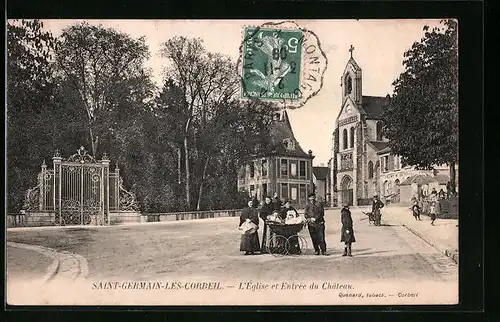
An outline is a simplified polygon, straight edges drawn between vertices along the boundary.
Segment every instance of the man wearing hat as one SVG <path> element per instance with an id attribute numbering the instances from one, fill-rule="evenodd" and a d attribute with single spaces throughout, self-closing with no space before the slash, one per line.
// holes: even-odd
<path id="1" fill-rule="evenodd" d="M 324 210 L 323 206 L 316 201 L 315 193 L 311 193 L 308 197 L 309 197 L 309 201 L 306 206 L 305 211 L 305 217 L 308 222 L 308 227 L 309 231 L 312 241 L 315 252 L 315 256 L 320 254 L 324 255 L 329 255 L 326 251 L 325 233 Z"/>
<path id="2" fill-rule="evenodd" d="M 379 199 L 377 195 L 376 194 L 373 198 L 372 209 L 372 213 L 375 219 L 375 224 L 376 226 L 380 226 L 381 222 L 381 214 L 380 209 L 384 207 L 384 203 L 381 201 Z"/>

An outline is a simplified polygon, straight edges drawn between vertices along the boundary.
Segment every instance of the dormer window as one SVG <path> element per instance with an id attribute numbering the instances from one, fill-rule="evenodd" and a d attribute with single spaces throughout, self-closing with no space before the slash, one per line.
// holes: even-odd
<path id="1" fill-rule="evenodd" d="M 283 140 L 283 144 L 285 148 L 285 149 L 290 150 L 294 150 L 295 148 L 294 142 L 289 138 Z"/>

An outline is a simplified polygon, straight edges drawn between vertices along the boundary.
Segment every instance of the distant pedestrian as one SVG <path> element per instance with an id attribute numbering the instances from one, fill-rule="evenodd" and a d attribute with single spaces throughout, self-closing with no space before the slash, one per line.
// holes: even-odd
<path id="1" fill-rule="evenodd" d="M 431 220 L 431 225 L 435 226 L 434 225 L 434 221 L 436 220 L 436 202 L 432 201 L 430 205 L 430 211 L 429 209 Z"/>
<path id="2" fill-rule="evenodd" d="M 315 252 L 315 255 L 329 255 L 326 251 L 325 232 L 324 209 L 321 204 L 316 202 L 315 194 L 311 193 L 308 197 L 309 201 L 306 206 L 305 211 L 305 217 L 308 222 L 308 228 Z"/>
<path id="3" fill-rule="evenodd" d="M 267 217 L 273 213 L 273 206 L 272 201 L 270 197 L 265 197 L 265 200 L 263 205 L 261 209 L 260 210 L 260 217 L 264 222 L 263 235 L 261 247 L 261 252 L 267 252 L 267 247 L 269 243 L 269 241 L 271 237 L 270 230 L 267 223 L 266 224 L 267 218 Z"/>
<path id="4" fill-rule="evenodd" d="M 439 194 L 438 192 L 439 199 L 445 199 L 446 195 L 443 189 L 440 189 Z"/>
<path id="5" fill-rule="evenodd" d="M 246 233 L 243 233 L 241 237 L 240 251 L 245 251 L 245 255 L 254 255 L 255 252 L 260 251 L 260 246 L 258 234 L 259 218 L 257 210 L 253 207 L 253 200 L 250 200 L 247 207 L 243 209 L 240 218 L 240 230 L 244 225 L 248 225 L 255 224 L 254 228 L 250 230 Z"/>
<path id="6" fill-rule="evenodd" d="M 352 243 L 356 241 L 353 228 L 353 223 L 350 210 L 349 209 L 349 205 L 345 202 L 341 211 L 341 221 L 342 225 L 341 232 L 341 242 L 344 242 L 345 244 L 344 252 L 342 256 L 352 256 L 351 247 Z"/>
<path id="7" fill-rule="evenodd" d="M 384 207 L 384 203 L 381 201 L 379 199 L 377 195 L 376 194 L 373 198 L 372 209 L 372 213 L 374 217 L 376 226 L 380 226 L 381 222 L 381 214 L 380 209 Z"/>
<path id="8" fill-rule="evenodd" d="M 415 220 L 421 220 L 420 216 L 421 212 L 421 210 L 420 206 L 419 206 L 417 201 L 415 201 L 414 204 L 411 209 L 412 209 L 413 217 L 414 215 Z"/>

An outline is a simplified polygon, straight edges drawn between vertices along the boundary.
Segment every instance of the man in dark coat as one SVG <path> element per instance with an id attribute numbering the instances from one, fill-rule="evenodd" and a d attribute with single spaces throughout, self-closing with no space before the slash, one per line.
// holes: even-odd
<path id="1" fill-rule="evenodd" d="M 353 223 L 350 210 L 349 209 L 349 205 L 345 202 L 341 211 L 341 221 L 342 225 L 341 232 L 341 242 L 345 242 L 345 247 L 344 251 L 343 256 L 352 256 L 351 249 L 351 244 L 356 241 L 355 238 L 353 228 Z"/>
<path id="2" fill-rule="evenodd" d="M 309 231 L 312 241 L 315 252 L 315 256 L 320 254 L 324 255 L 329 255 L 326 251 L 325 232 L 324 209 L 322 205 L 316 202 L 315 194 L 311 193 L 309 196 L 309 201 L 305 209 L 305 217 L 308 222 L 308 227 Z"/>
<path id="3" fill-rule="evenodd" d="M 274 209 L 273 206 L 272 201 L 270 197 L 265 197 L 265 200 L 263 205 L 261 209 L 260 210 L 260 217 L 264 222 L 263 235 L 261 247 L 261 252 L 267 252 L 267 246 L 271 237 L 270 234 L 270 230 L 267 224 L 266 225 L 267 217 L 272 214 Z"/>
<path id="4" fill-rule="evenodd" d="M 260 246 L 258 234 L 257 229 L 255 232 L 248 234 L 244 234 L 241 236 L 240 251 L 245 251 L 245 255 L 253 255 L 256 251 L 260 251 Z M 258 229 L 259 224 L 259 220 L 258 211 L 253 206 L 253 200 L 248 201 L 248 207 L 244 208 L 241 213 L 239 227 L 248 220 L 256 225 Z"/>
<path id="5" fill-rule="evenodd" d="M 372 209 L 372 213 L 374 217 L 376 226 L 380 226 L 381 222 L 381 214 L 380 209 L 384 207 L 384 203 L 383 202 L 379 200 L 378 196 L 376 194 L 373 199 Z"/>

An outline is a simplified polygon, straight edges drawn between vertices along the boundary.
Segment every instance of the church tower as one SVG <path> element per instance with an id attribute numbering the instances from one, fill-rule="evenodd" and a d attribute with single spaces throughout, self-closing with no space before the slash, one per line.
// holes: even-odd
<path id="1" fill-rule="evenodd" d="M 350 50 L 350 58 L 344 70 L 343 74 L 341 78 L 342 96 L 342 104 L 343 106 L 348 98 L 359 107 L 362 103 L 362 71 L 361 69 L 354 59 L 353 56 L 354 47 L 351 45 Z"/>
<path id="2" fill-rule="evenodd" d="M 350 56 L 343 73 L 341 77 L 341 109 L 336 121 L 335 131 L 333 137 L 333 156 L 334 164 L 333 177 L 331 181 L 333 186 L 333 191 L 337 193 L 338 204 L 345 203 L 356 206 L 359 198 L 363 193 L 363 180 L 364 146 L 363 135 L 364 131 L 362 122 L 363 118 L 362 73 L 361 69 L 354 59 L 353 54 L 354 47 L 351 45 L 349 50 Z"/>

